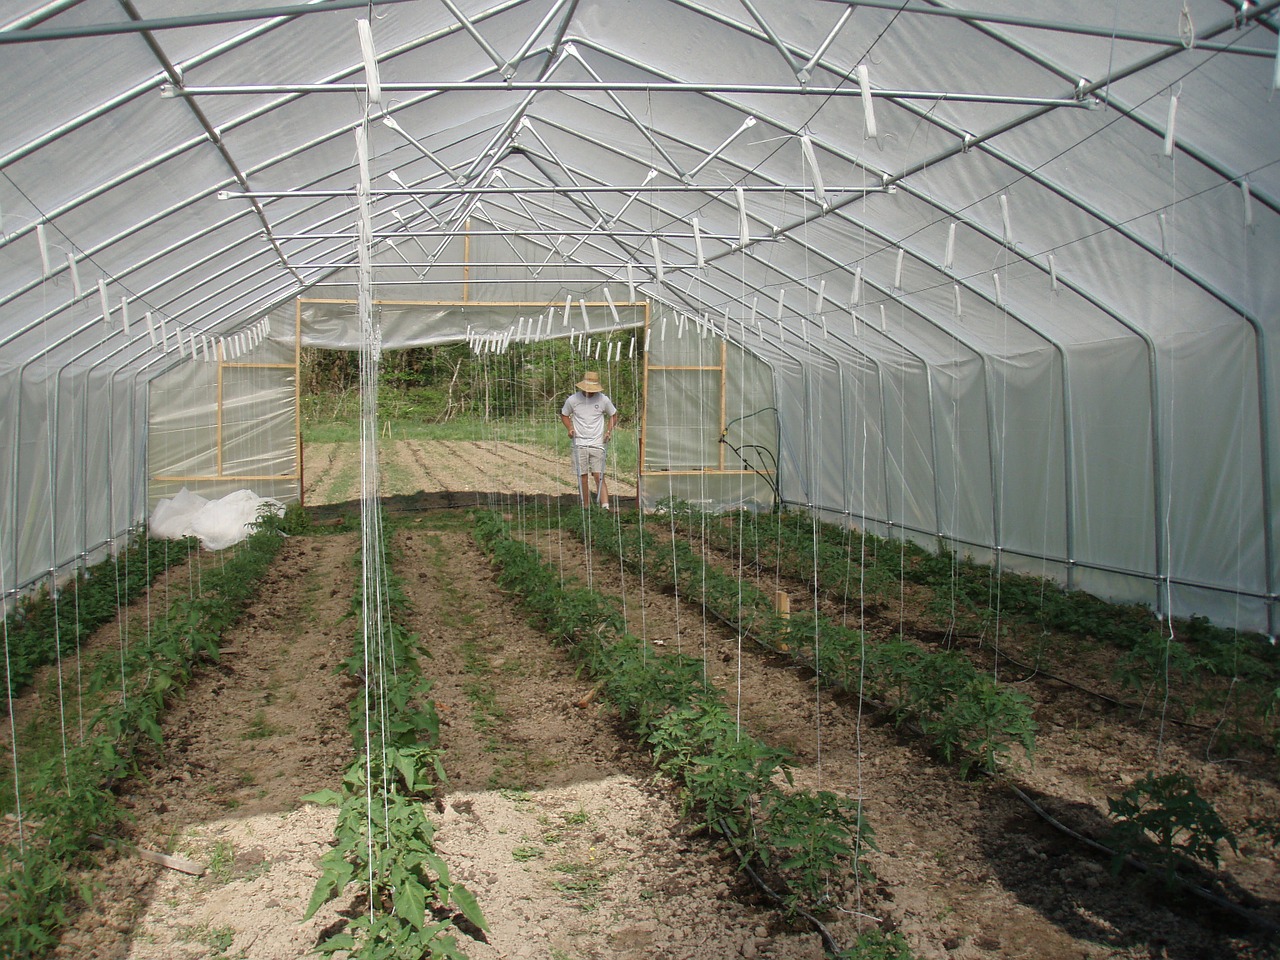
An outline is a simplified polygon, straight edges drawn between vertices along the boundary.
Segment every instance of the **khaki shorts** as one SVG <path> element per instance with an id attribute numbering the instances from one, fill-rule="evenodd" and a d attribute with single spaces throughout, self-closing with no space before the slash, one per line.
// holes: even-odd
<path id="1" fill-rule="evenodd" d="M 582 476 L 589 473 L 598 475 L 603 474 L 605 466 L 605 452 L 603 447 L 589 446 L 581 446 L 574 444 L 572 448 L 572 463 L 574 471 L 577 476 Z"/>

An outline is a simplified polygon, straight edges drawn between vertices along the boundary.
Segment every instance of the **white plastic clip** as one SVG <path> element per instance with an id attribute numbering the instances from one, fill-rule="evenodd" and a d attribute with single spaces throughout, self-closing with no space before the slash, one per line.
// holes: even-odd
<path id="1" fill-rule="evenodd" d="M 824 211 L 828 209 L 829 205 L 826 197 L 823 178 L 817 162 L 816 155 L 810 135 L 806 132 L 800 135 L 802 154 L 810 170 L 815 196 Z"/>
<path id="2" fill-rule="evenodd" d="M 866 64 L 859 64 L 856 69 L 863 109 L 865 125 L 865 135 L 867 139 L 878 139 L 878 133 L 869 81 L 869 70 Z"/>
<path id="3" fill-rule="evenodd" d="M 605 297 L 616 329 L 620 325 L 620 320 L 618 312 L 609 288 L 606 284 L 604 289 Z"/>
<path id="4" fill-rule="evenodd" d="M 83 292 L 79 275 L 77 262 L 73 253 L 69 252 L 66 255 L 68 267 L 72 282 L 73 295 L 77 301 L 82 298 Z"/>
<path id="5" fill-rule="evenodd" d="M 36 223 L 36 234 L 42 267 L 42 278 L 46 278 L 50 275 L 51 271 L 45 228 L 44 223 Z"/>

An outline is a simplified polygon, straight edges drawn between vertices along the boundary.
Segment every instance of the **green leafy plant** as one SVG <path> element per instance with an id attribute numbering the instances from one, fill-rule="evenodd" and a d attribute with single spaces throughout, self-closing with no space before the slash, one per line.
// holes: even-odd
<path id="1" fill-rule="evenodd" d="M 1172 681 L 1187 682 L 1203 663 L 1193 655 L 1187 645 L 1176 639 L 1148 630 L 1139 635 L 1130 649 L 1118 659 L 1115 677 L 1126 687 L 1142 695 L 1144 705 L 1153 697 L 1160 698 Z"/>
<path id="2" fill-rule="evenodd" d="M 710 683 L 700 662 L 677 654 L 657 656 L 637 639 L 624 633 L 613 602 L 560 580 L 529 545 L 515 540 L 494 513 L 476 516 L 476 537 L 499 565 L 498 580 L 538 614 L 539 622 L 554 626 L 555 634 L 599 681 L 605 697 L 653 750 L 656 765 L 679 784 L 685 812 L 699 828 L 725 837 L 744 864 L 767 868 L 779 878 L 797 881 L 789 903 L 812 897 L 836 864 L 854 862 L 855 845 L 870 842 L 871 835 L 858 807 L 827 793 L 811 795 L 793 789 L 787 754 L 756 739 L 743 731 L 724 706 L 722 693 Z M 703 572 L 688 548 L 667 553 L 666 567 L 691 591 Z M 618 539 L 637 544 L 645 534 L 638 525 L 632 533 L 619 532 Z M 546 616 L 541 612 L 549 607 L 569 608 L 573 617 Z M 574 511 L 564 522 L 572 527 L 582 511 Z M 566 605 L 566 598 L 584 598 Z"/>
<path id="3" fill-rule="evenodd" d="M 326 940 L 316 949 L 327 957 L 348 950 L 367 960 L 461 957 L 451 919 L 435 920 L 431 915 L 457 909 L 479 930 L 488 928 L 475 896 L 461 884 L 452 881 L 446 864 L 434 851 L 434 825 L 426 816 L 419 792 L 435 778 L 424 774 L 439 771 L 438 756 L 425 749 L 410 757 L 398 754 L 390 761 L 396 778 L 388 785 L 366 757 L 354 763 L 345 776 L 342 795 L 326 792 L 309 795 L 306 800 L 321 803 L 340 802 L 335 844 L 321 859 L 322 874 L 315 888 L 304 919 L 310 918 L 324 904 L 354 882 L 367 896 L 371 913 L 354 919 L 348 929 Z M 379 808 L 370 812 L 366 789 L 370 769 L 381 786 Z"/>
<path id="4" fill-rule="evenodd" d="M 833 872 L 852 861 L 858 874 L 865 882 L 872 879 L 870 868 L 861 853 L 876 849 L 873 832 L 864 817 L 859 803 L 826 790 L 812 794 L 800 792 L 773 792 L 768 795 L 762 815 L 761 829 L 765 835 L 765 848 L 780 857 L 776 866 L 786 875 L 792 892 L 810 903 L 820 903 L 824 898 L 827 881 Z"/>
<path id="5" fill-rule="evenodd" d="M 340 793 L 329 789 L 307 796 L 306 801 L 339 805 L 334 847 L 324 855 L 306 916 L 310 917 L 325 903 L 354 885 L 369 908 L 316 948 L 321 955 L 344 954 L 364 960 L 412 960 L 465 957 L 456 938 L 455 911 L 477 930 L 488 929 L 476 897 L 463 885 L 452 881 L 446 863 L 434 850 L 434 825 L 427 815 L 429 801 L 446 778 L 439 743 L 439 718 L 418 658 L 426 653 L 400 621 L 408 600 L 398 577 L 386 568 L 374 602 L 384 605 L 372 619 L 383 626 L 368 637 L 361 631 L 359 648 L 338 667 L 363 682 L 351 708 L 350 728 L 356 744 L 379 743 L 380 751 L 360 757 L 346 772 Z M 383 537 L 371 547 L 388 556 L 386 524 L 381 525 Z M 352 613 L 360 612 L 368 599 L 357 592 Z"/>
<path id="6" fill-rule="evenodd" d="M 915 723 L 948 762 L 958 762 L 964 775 L 976 767 L 993 774 L 1012 757 L 1015 744 L 1032 752 L 1035 728 L 1028 700 L 1023 695 L 979 676 L 971 662 L 957 651 L 927 649 L 897 636 L 886 642 L 869 645 L 863 635 L 810 612 L 783 618 L 774 609 L 770 596 L 707 562 L 685 540 L 646 536 L 641 520 L 633 526 L 592 523 L 582 510 L 562 516 L 564 526 L 596 548 L 616 555 L 635 570 L 642 567 L 650 583 L 670 583 L 682 597 L 699 602 L 711 613 L 770 650 L 784 652 L 812 666 L 827 683 L 884 700 L 896 725 Z M 682 523 L 691 524 L 700 517 L 689 505 L 667 500 L 664 507 Z M 801 535 L 788 542 L 795 550 L 814 555 L 811 521 L 806 521 Z M 725 530 L 726 526 L 700 518 L 699 530 Z M 802 530 L 786 518 L 777 520 L 779 530 Z M 937 556 L 920 552 L 919 563 L 938 563 Z"/>
<path id="7" fill-rule="evenodd" d="M 159 745 L 162 739 L 161 717 L 168 702 L 179 694 L 201 660 L 216 660 L 218 637 L 242 610 L 278 550 L 279 537 L 255 535 L 224 554 L 224 563 L 202 575 L 200 593 L 175 601 L 120 658 L 106 658 L 93 673 L 84 695 L 90 716 L 83 739 L 41 760 L 28 759 L 21 807 L 25 821 L 42 823 L 39 833 L 22 842 L 0 844 L 0 956 L 38 956 L 54 944 L 71 907 L 90 898 L 90 891 L 71 881 L 72 871 L 85 864 L 98 836 L 113 834 L 124 816 L 111 787 L 134 769 L 136 752 L 143 737 Z M 148 581 L 132 579 L 145 563 L 121 563 L 134 569 L 120 582 L 133 592 Z"/>
<path id="8" fill-rule="evenodd" d="M 873 929 L 859 934 L 852 946 L 840 952 L 838 956 L 839 960 L 915 960 L 915 956 L 903 936 L 896 932 L 886 933 L 878 929 Z"/>
<path id="9" fill-rule="evenodd" d="M 1200 796 L 1192 779 L 1181 771 L 1162 775 L 1147 774 L 1117 798 L 1109 798 L 1108 804 L 1113 823 L 1110 839 L 1118 854 L 1113 861 L 1113 872 L 1118 872 L 1128 855 L 1148 860 L 1162 875 L 1167 886 L 1173 885 L 1179 869 L 1196 862 L 1217 866 L 1219 862 L 1218 844 L 1225 842 L 1233 849 L 1237 849 L 1237 840 L 1210 803 Z"/>
<path id="10" fill-rule="evenodd" d="M 121 607 L 134 601 L 161 574 L 170 567 L 184 561 L 199 546 L 195 537 L 177 541 L 148 539 L 143 529 L 133 537 L 119 553 L 79 572 L 52 590 L 47 586 L 21 599 L 6 617 L 7 682 L 10 693 L 15 696 L 22 692 L 40 667 L 74 653 L 78 645 L 97 627 L 115 618 Z"/>

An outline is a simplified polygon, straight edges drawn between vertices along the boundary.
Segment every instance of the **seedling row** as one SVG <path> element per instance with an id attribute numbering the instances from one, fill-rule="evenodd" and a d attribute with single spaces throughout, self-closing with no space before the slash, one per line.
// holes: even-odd
<path id="1" fill-rule="evenodd" d="M 667 589 L 775 653 L 787 654 L 812 669 L 823 686 L 840 689 L 876 701 L 895 725 L 915 730 L 944 761 L 956 763 L 962 776 L 973 770 L 1003 777 L 1015 775 L 1019 764 L 1033 760 L 1034 734 L 1030 702 L 1021 692 L 982 673 L 957 649 L 936 649 L 895 636 L 878 641 L 813 612 L 780 614 L 772 596 L 739 575 L 726 573 L 692 546 L 697 531 L 733 529 L 721 518 L 680 517 L 675 525 L 668 516 L 645 524 L 574 511 L 563 513 L 558 522 L 600 552 L 617 557 L 633 572 L 642 573 L 650 589 Z M 1113 851 L 1113 870 L 1127 864 L 1156 872 L 1167 884 L 1218 884 L 1202 867 L 1219 867 L 1224 849 L 1236 849 L 1239 836 L 1274 849 L 1278 825 L 1274 817 L 1251 817 L 1233 833 L 1185 773 L 1150 772 L 1107 803 L 1113 827 L 1104 839 Z M 1267 922 L 1212 892 L 1198 888 L 1210 901 L 1266 928 Z M 812 564 L 797 546 L 787 562 Z M 530 517 L 531 526 L 544 520 Z"/>
<path id="2" fill-rule="evenodd" d="M 873 846 L 873 835 L 859 801 L 830 792 L 795 789 L 789 755 L 744 731 L 725 706 L 724 694 L 708 681 L 702 662 L 675 652 L 657 656 L 644 640 L 627 633 L 618 601 L 570 579 L 563 579 L 558 569 L 493 513 L 478 517 L 477 537 L 498 567 L 498 581 L 522 601 L 538 625 L 582 663 L 584 672 L 597 681 L 604 697 L 654 755 L 654 763 L 679 785 L 686 812 L 700 828 L 724 839 L 746 870 L 758 876 L 788 914 L 809 918 L 822 935 L 829 954 L 854 957 L 874 940 L 897 956 L 910 956 L 900 938 L 868 934 L 861 945 L 846 948 L 835 943 L 819 917 L 853 884 L 870 879 L 864 853 Z"/>
<path id="3" fill-rule="evenodd" d="M 93 667 L 83 695 L 86 715 L 82 731 L 64 730 L 64 743 L 34 769 L 20 759 L 21 778 L 8 798 L 17 827 L 0 849 L 0 956 L 38 957 L 54 946 L 70 909 L 90 896 L 74 879 L 76 872 L 90 862 L 91 852 L 116 831 L 125 816 L 112 787 L 137 771 L 138 749 L 143 739 L 162 744 L 161 718 L 167 702 L 182 691 L 200 664 L 219 661 L 219 640 L 252 596 L 280 546 L 277 532 L 264 527 L 226 555 L 218 566 L 203 570 L 199 591 L 175 600 L 117 656 L 104 657 Z M 71 625 L 59 620 L 59 636 L 87 636 L 91 625 L 105 621 L 106 600 L 113 588 L 81 608 L 86 620 Z M 171 551 L 154 542 L 135 550 L 170 557 L 185 556 L 189 543 Z M 122 593 L 134 594 L 142 582 L 131 577 L 120 581 Z M 139 565 L 134 551 L 134 570 L 160 571 L 164 564 Z M 107 576 L 94 575 L 84 584 L 111 584 Z"/>

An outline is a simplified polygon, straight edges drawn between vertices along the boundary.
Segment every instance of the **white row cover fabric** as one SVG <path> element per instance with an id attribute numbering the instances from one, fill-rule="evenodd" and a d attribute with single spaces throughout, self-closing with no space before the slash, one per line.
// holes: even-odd
<path id="1" fill-rule="evenodd" d="M 175 540 L 196 536 L 204 549 L 215 551 L 225 549 L 248 538 L 264 515 L 284 516 L 284 505 L 278 501 L 259 496 L 249 489 L 242 489 L 215 500 L 209 500 L 184 488 L 172 498 L 160 500 L 152 511 L 148 531 L 152 537 Z"/>

